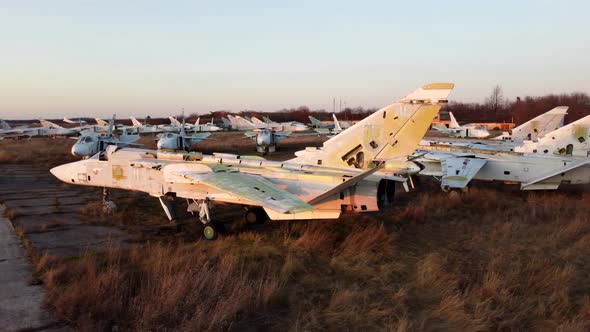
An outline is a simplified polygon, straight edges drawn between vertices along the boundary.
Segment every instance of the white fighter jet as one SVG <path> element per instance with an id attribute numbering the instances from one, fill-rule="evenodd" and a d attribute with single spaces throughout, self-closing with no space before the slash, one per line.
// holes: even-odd
<path id="1" fill-rule="evenodd" d="M 81 135 L 71 149 L 71 153 L 76 156 L 87 158 L 105 150 L 107 146 L 112 145 L 123 147 L 133 145 L 141 137 L 138 135 L 131 135 L 124 132 L 118 138 L 113 135 L 115 116 L 114 116 L 109 122 L 106 135 L 100 135 L 90 130 L 85 130 L 80 132 Z"/>
<path id="2" fill-rule="evenodd" d="M 296 121 L 278 122 L 273 121 L 267 117 L 263 117 L 264 122 L 257 118 L 255 116 L 251 117 L 251 122 L 257 125 L 267 126 L 265 127 L 276 131 L 288 131 L 292 132 L 303 131 L 310 129 L 304 124 Z"/>
<path id="3" fill-rule="evenodd" d="M 275 152 L 279 149 L 278 144 L 280 141 L 288 137 L 292 132 L 290 131 L 276 131 L 272 129 L 268 128 L 262 129 L 256 129 L 253 131 L 244 133 L 245 136 L 255 141 L 256 143 L 256 151 L 265 155 L 269 153 Z"/>
<path id="4" fill-rule="evenodd" d="M 446 191 L 452 189 L 464 189 L 472 179 L 516 183 L 520 183 L 521 189 L 526 190 L 547 190 L 558 189 L 561 184 L 590 184 L 590 147 L 588 142 L 590 138 L 590 115 L 577 121 L 547 134 L 542 138 L 536 141 L 526 141 L 521 145 L 514 148 L 514 152 L 483 150 L 476 151 L 468 148 L 439 146 L 421 146 L 415 153 L 415 161 L 421 164 L 424 168 L 418 175 L 432 176 L 440 180 L 442 189 Z"/>
<path id="5" fill-rule="evenodd" d="M 548 133 L 557 129 L 563 126 L 564 118 L 569 108 L 568 106 L 558 106 L 549 111 L 538 116 L 530 120 L 515 128 L 510 132 L 505 132 L 501 135 L 491 139 L 496 140 L 507 140 L 521 143 L 526 140 L 531 141 L 544 137 Z"/>
<path id="6" fill-rule="evenodd" d="M 212 207 L 215 202 L 233 203 L 247 206 L 246 221 L 257 222 L 265 219 L 265 214 L 272 220 L 323 219 L 337 219 L 341 213 L 375 211 L 393 198 L 394 182 L 406 182 L 405 178 L 395 175 L 415 173 L 421 169 L 413 162 L 407 159 L 428 129 L 434 117 L 454 87 L 451 83 L 435 83 L 424 86 L 393 104 L 379 110 L 340 134 L 325 142 L 322 147 L 308 148 L 297 153 L 295 158 L 287 161 L 270 161 L 262 158 L 225 154 L 204 155 L 196 153 L 174 153 L 150 150 L 109 146 L 105 152 L 84 160 L 62 165 L 51 169 L 51 173 L 61 180 L 71 184 L 125 189 L 145 192 L 160 199 L 161 204 L 168 218 L 175 218 L 169 202 L 177 196 L 190 202 L 188 210 L 198 213 L 199 220 L 205 224 L 204 233 L 206 238 L 211 239 L 217 235 Z"/>
<path id="7" fill-rule="evenodd" d="M 191 146 L 207 138 L 211 133 L 195 133 L 189 136 L 186 132 L 184 118 L 183 121 L 180 125 L 180 132 L 176 133 L 168 132 L 159 137 L 157 144 L 157 148 L 160 150 L 179 150 L 190 151 Z"/>
<path id="8" fill-rule="evenodd" d="M 448 128 L 443 126 L 433 126 L 433 129 L 437 130 L 446 134 L 452 137 L 467 138 L 485 138 L 490 136 L 490 134 L 486 128 L 481 126 L 477 126 L 472 124 L 468 124 L 460 126 L 452 113 L 453 112 L 449 112 L 451 122 Z"/>

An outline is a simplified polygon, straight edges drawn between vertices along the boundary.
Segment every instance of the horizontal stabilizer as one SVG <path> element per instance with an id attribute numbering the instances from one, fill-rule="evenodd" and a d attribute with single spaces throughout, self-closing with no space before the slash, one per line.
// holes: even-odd
<path id="1" fill-rule="evenodd" d="M 586 159 L 581 159 L 571 163 L 567 165 L 562 168 L 548 172 L 539 177 L 534 179 L 530 182 L 521 184 L 521 189 L 525 190 L 528 189 L 527 187 L 534 185 L 558 175 L 585 165 L 590 164 L 590 158 L 584 158 Z"/>
<path id="2" fill-rule="evenodd" d="M 381 169 L 381 166 L 377 166 L 353 177 L 346 181 L 341 183 L 335 187 L 316 197 L 308 201 L 309 204 L 315 204 L 320 202 L 324 199 L 342 191 L 355 185 L 369 176 Z"/>
<path id="3" fill-rule="evenodd" d="M 437 104 L 440 103 L 445 103 L 450 93 L 454 87 L 454 83 L 431 83 L 419 88 L 405 97 L 400 100 L 400 102 L 416 102 Z"/>

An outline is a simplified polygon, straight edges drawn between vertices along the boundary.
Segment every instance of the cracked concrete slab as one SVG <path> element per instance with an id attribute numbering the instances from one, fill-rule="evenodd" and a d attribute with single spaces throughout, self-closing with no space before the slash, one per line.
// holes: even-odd
<path id="1" fill-rule="evenodd" d="M 38 285 L 30 285 L 31 276 L 33 271 L 33 267 L 27 256 L 25 251 L 9 220 L 0 216 L 0 326 L 3 331 L 15 331 L 23 329 L 38 329 L 55 324 L 53 317 L 42 308 L 43 301 L 45 294 L 44 289 Z M 4 209 L 0 209 L 1 214 Z"/>
<path id="2" fill-rule="evenodd" d="M 45 169 L 28 165 L 10 165 L 0 164 L 0 202 L 2 202 L 0 214 L 4 216 L 4 208 L 11 210 L 12 221 L 0 216 L 0 331 L 28 330 L 43 331 L 70 330 L 62 324 L 57 324 L 53 315 L 42 308 L 45 292 L 40 285 L 31 285 L 33 267 L 25 250 L 13 227 L 17 227 L 22 230 L 36 252 L 41 255 L 46 254 L 61 257 L 79 256 L 87 251 L 101 251 L 107 246 L 125 246 L 130 237 L 126 233 L 113 227 L 90 224 L 92 217 L 80 214 L 81 208 L 88 202 L 96 199 L 99 192 L 94 188 L 86 188 L 66 186 L 56 179 Z"/>

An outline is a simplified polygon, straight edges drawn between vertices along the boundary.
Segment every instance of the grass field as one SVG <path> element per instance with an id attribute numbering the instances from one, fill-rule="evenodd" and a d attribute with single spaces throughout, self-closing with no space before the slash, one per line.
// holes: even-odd
<path id="1" fill-rule="evenodd" d="M 447 194 L 435 191 L 398 193 L 395 204 L 378 213 L 347 215 L 335 221 L 272 222 L 257 229 L 230 233 L 215 241 L 200 240 L 190 225 L 177 233 L 145 237 L 125 249 L 114 245 L 105 253 L 90 252 L 80 257 L 62 260 L 44 256 L 36 262 L 36 273 L 48 291 L 47 305 L 63 320 L 80 330 L 293 330 L 389 330 L 404 331 L 427 330 L 550 330 L 577 331 L 590 329 L 590 190 L 587 186 L 561 192 L 522 192 L 506 188 L 482 185 L 462 194 Z M 133 230 L 143 223 L 145 228 L 157 227 L 151 218 L 164 218 L 156 203 L 146 195 L 116 193 L 122 210 L 115 220 L 117 226 Z"/>

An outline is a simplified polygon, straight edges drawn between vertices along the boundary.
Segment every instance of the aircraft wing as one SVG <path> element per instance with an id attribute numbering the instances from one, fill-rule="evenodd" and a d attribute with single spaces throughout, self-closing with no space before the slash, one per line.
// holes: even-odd
<path id="1" fill-rule="evenodd" d="M 278 187 L 268 180 L 260 176 L 245 174 L 237 172 L 214 172 L 205 174 L 193 172 L 177 172 L 177 174 L 194 181 L 217 189 L 225 192 L 234 196 L 248 204 L 252 204 L 271 209 L 281 213 L 297 213 L 312 210 L 313 206 L 303 201 L 296 196 Z"/>
<path id="2" fill-rule="evenodd" d="M 257 134 L 256 132 L 245 132 L 244 135 L 245 137 L 243 138 L 247 138 L 251 139 L 256 140 Z"/>
<path id="3" fill-rule="evenodd" d="M 432 129 L 434 129 L 438 131 L 447 133 L 449 132 L 449 128 L 448 128 L 444 126 L 432 126 Z"/>
<path id="4" fill-rule="evenodd" d="M 290 131 L 283 131 L 279 132 L 275 132 L 275 141 L 279 142 L 280 141 L 288 137 L 292 132 Z"/>
<path id="5" fill-rule="evenodd" d="M 487 161 L 486 159 L 459 157 L 452 157 L 448 158 L 441 159 L 442 178 L 441 181 L 441 188 L 464 188 L 479 171 Z"/>
<path id="6" fill-rule="evenodd" d="M 314 132 L 315 130 L 318 134 L 323 135 L 327 135 L 331 133 L 329 129 L 327 128 L 314 128 Z"/>
<path id="7" fill-rule="evenodd" d="M 521 189 L 527 189 L 527 187 L 538 183 L 560 174 L 588 164 L 590 164 L 590 158 L 585 158 L 571 163 L 568 165 L 558 169 L 553 170 L 538 177 L 527 183 L 521 184 Z"/>

